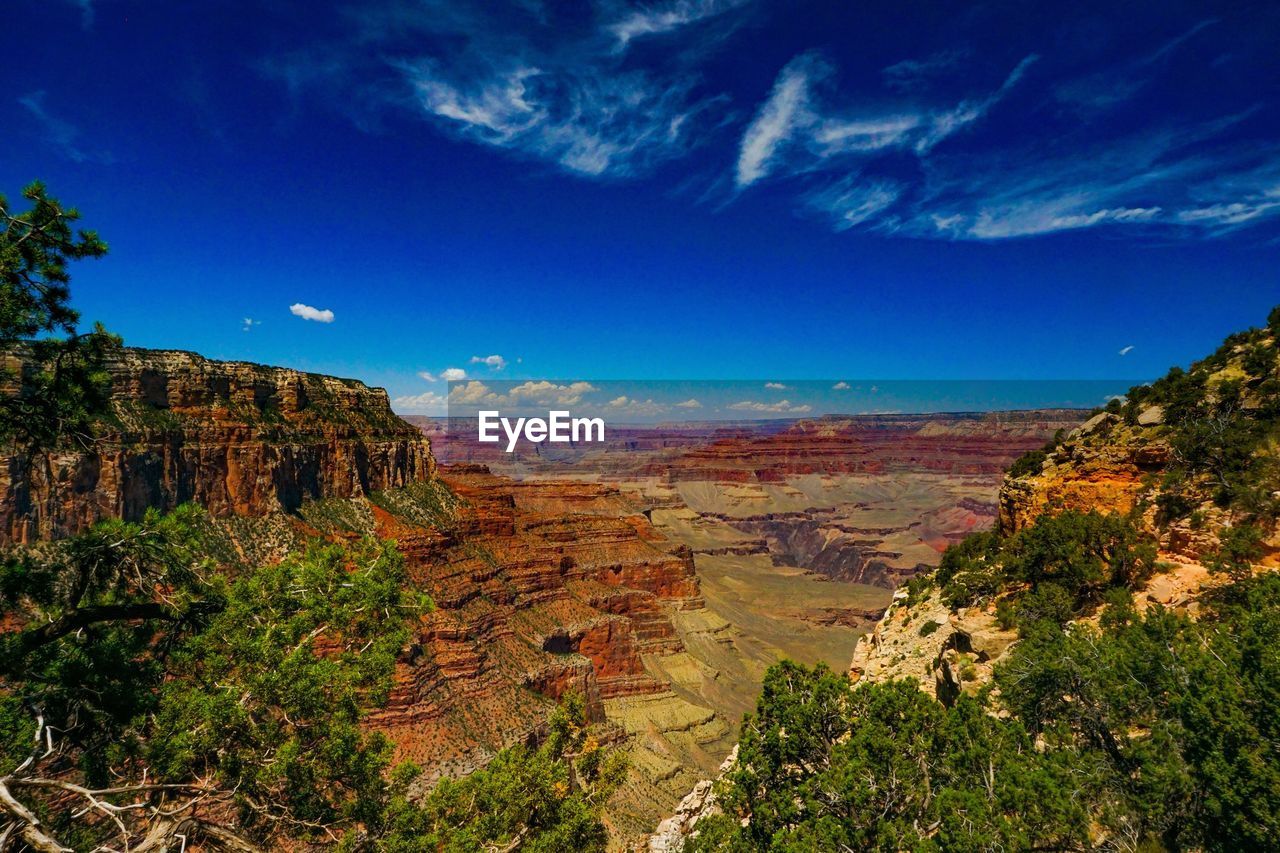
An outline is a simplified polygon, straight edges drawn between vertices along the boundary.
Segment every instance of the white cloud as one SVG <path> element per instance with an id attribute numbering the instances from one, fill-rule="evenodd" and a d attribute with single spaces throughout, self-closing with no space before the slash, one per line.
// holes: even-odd
<path id="1" fill-rule="evenodd" d="M 1054 87 L 1054 94 L 1057 100 L 1084 118 L 1091 118 L 1133 98 L 1154 80 L 1157 71 L 1164 61 L 1179 47 L 1207 27 L 1220 22 L 1216 19 L 1207 19 L 1199 22 L 1180 35 L 1168 41 L 1152 52 L 1135 57 L 1120 65 L 1064 81 Z"/>
<path id="2" fill-rule="evenodd" d="M 611 400 L 607 404 L 608 408 L 618 413 L 646 416 L 651 416 L 664 413 L 669 411 L 669 406 L 658 403 L 651 399 L 639 400 L 622 395 Z"/>
<path id="3" fill-rule="evenodd" d="M 692 398 L 675 404 L 677 408 L 688 409 L 694 409 L 701 408 L 702 404 L 696 398 Z"/>
<path id="4" fill-rule="evenodd" d="M 783 166 L 788 174 L 827 168 L 828 161 L 855 156 L 865 157 L 888 149 L 909 149 L 922 158 L 945 139 L 978 121 L 1016 85 L 1037 56 L 1023 58 L 993 93 L 942 108 L 924 108 L 913 103 L 883 111 L 854 110 L 832 106 L 814 94 L 816 85 L 828 83 L 833 74 L 833 68 L 813 52 L 796 57 L 781 70 L 771 92 L 742 136 L 734 181 L 739 188 L 748 186 Z M 868 213 L 859 218 L 856 204 L 843 206 L 851 212 L 843 227 L 850 227 L 884 209 L 897 195 L 889 182 L 881 182 L 876 196 L 863 200 L 872 203 Z"/>
<path id="5" fill-rule="evenodd" d="M 566 384 L 556 384 L 546 380 L 524 382 L 510 389 L 508 394 L 513 399 L 540 404 L 574 405 L 580 402 L 585 394 L 598 390 L 587 381 L 578 381 Z"/>
<path id="6" fill-rule="evenodd" d="M 1252 142 L 1233 142 L 1228 132 L 1253 116 L 1257 109 L 1191 124 L 1171 118 L 1118 135 L 1076 118 L 1073 126 L 1052 135 L 1029 132 L 1001 137 L 980 137 L 981 147 L 941 144 L 964 132 L 977 131 L 979 123 L 1020 86 L 1060 87 L 1062 82 L 1027 74 L 1037 56 L 1026 56 L 990 94 L 971 96 L 947 106 L 928 106 L 934 88 L 920 76 L 942 79 L 942 69 L 964 59 L 963 52 L 890 67 L 885 79 L 910 96 L 869 109 L 833 92 L 832 68 L 808 53 L 784 67 L 770 96 L 743 137 L 737 173 L 739 187 L 769 175 L 804 175 L 808 187 L 801 197 L 804 209 L 822 214 L 837 231 L 858 227 L 881 233 L 954 240 L 996 241 L 1099 228 L 1214 236 L 1280 218 L 1280 164 L 1273 151 Z M 1158 50 L 1118 70 L 1121 77 L 1139 68 L 1143 74 L 1188 38 L 1214 22 L 1206 20 Z M 910 154 L 919 167 L 904 171 L 900 158 Z"/>
<path id="7" fill-rule="evenodd" d="M 416 374 L 425 381 L 430 383 L 434 383 L 440 381 L 458 381 L 466 379 L 467 374 L 464 369 L 455 367 L 449 367 L 436 373 L 424 370 Z"/>
<path id="8" fill-rule="evenodd" d="M 792 135 L 797 126 L 810 123 L 814 118 L 807 107 L 810 75 L 815 71 L 817 61 L 813 55 L 802 55 L 787 65 L 780 73 L 769 96 L 743 134 L 736 169 L 736 185 L 745 187 L 766 176 L 778 150 Z"/>
<path id="9" fill-rule="evenodd" d="M 634 39 L 646 36 L 660 35 L 715 16 L 744 4 L 750 0 L 678 0 L 667 5 L 633 10 L 612 24 L 608 25 L 607 29 L 617 41 L 616 50 L 625 50 Z"/>
<path id="10" fill-rule="evenodd" d="M 571 406 L 582 402 L 585 395 L 598 389 L 589 382 L 579 381 L 560 385 L 546 380 L 529 380 L 510 387 L 505 387 L 505 383 L 500 383 L 497 391 L 479 380 L 471 380 L 451 387 L 450 402 L 465 406 L 491 405 L 498 406 Z"/>
<path id="11" fill-rule="evenodd" d="M 451 386 L 448 397 L 450 403 L 454 403 L 464 406 L 476 406 L 484 404 L 500 405 L 508 402 L 507 398 L 498 395 L 482 382 L 473 380 L 464 384 Z"/>
<path id="12" fill-rule="evenodd" d="M 804 201 L 810 209 L 829 216 L 836 231 L 843 231 L 870 220 L 895 203 L 903 192 L 902 187 L 896 183 L 879 179 L 863 181 L 856 173 L 823 189 L 808 194 Z"/>
<path id="13" fill-rule="evenodd" d="M 494 370 L 502 370 L 507 364 L 507 360 L 500 355 L 495 354 L 486 356 L 472 356 L 470 360 L 471 364 L 483 364 Z"/>
<path id="14" fill-rule="evenodd" d="M 850 389 L 850 385 L 844 381 L 840 381 L 833 385 L 831 390 L 846 390 Z"/>
<path id="15" fill-rule="evenodd" d="M 242 318 L 242 332 L 250 332 L 254 326 L 261 325 L 261 321 L 248 317 Z"/>
<path id="16" fill-rule="evenodd" d="M 448 399 L 444 396 L 431 391 L 427 391 L 420 394 L 403 396 L 393 398 L 391 402 L 394 410 L 402 414 L 416 414 L 441 416 L 447 413 Z"/>
<path id="17" fill-rule="evenodd" d="M 808 412 L 812 410 L 812 406 L 807 404 L 794 405 L 788 400 L 783 400 L 775 403 L 768 403 L 757 401 L 742 401 L 731 404 L 727 408 L 737 411 L 746 411 L 759 413 L 786 414 L 799 414 Z"/>
<path id="18" fill-rule="evenodd" d="M 735 28 L 727 13 L 749 0 L 661 0 L 645 7 L 621 0 L 596 0 L 573 10 L 590 13 L 589 20 L 567 24 L 568 12 L 536 0 L 514 4 L 450 2 L 446 0 L 374 0 L 346 6 L 343 37 L 263 59 L 258 68 L 286 85 L 294 97 L 311 91 L 333 102 L 363 129 L 377 129 L 385 113 L 406 109 L 459 138 L 555 166 L 578 177 L 622 179 L 648 174 L 661 164 L 687 154 L 723 117 L 710 116 L 711 109 L 728 101 L 724 95 L 705 92 L 697 65 L 711 45 L 721 41 L 693 23 L 716 17 L 722 34 Z M 629 60 L 627 48 L 635 39 L 661 34 L 672 53 L 659 62 L 637 63 Z M 387 80 L 387 69 L 400 80 Z"/>
<path id="19" fill-rule="evenodd" d="M 763 385 L 766 389 L 779 390 L 787 390 L 789 386 L 782 383 L 776 382 L 767 382 Z"/>
<path id="20" fill-rule="evenodd" d="M 1119 356 L 1125 356 L 1134 349 L 1134 345 L 1127 345 L 1119 350 Z"/>
<path id="21" fill-rule="evenodd" d="M 1007 77 L 1001 86 L 993 93 L 980 99 L 964 101 L 950 109 L 935 113 L 930 117 L 928 129 L 915 143 L 916 153 L 924 154 L 943 140 L 967 126 L 979 120 L 1015 86 L 1022 77 L 1029 66 L 1040 58 L 1034 54 L 1024 58 Z"/>
<path id="22" fill-rule="evenodd" d="M 904 60 L 884 68 L 882 74 L 885 83 L 889 88 L 906 93 L 911 93 L 927 88 L 932 84 L 949 76 L 972 54 L 967 48 L 958 47 L 944 50 L 918 60 Z"/>
<path id="23" fill-rule="evenodd" d="M 1029 199 L 1025 202 L 1010 207 L 979 210 L 977 216 L 957 219 L 952 227 L 961 229 L 963 236 L 981 240 L 994 240 L 1029 236 L 1087 228 L 1106 223 L 1127 223 L 1150 222 L 1161 213 L 1161 208 L 1105 208 L 1093 210 L 1079 210 L 1079 198 L 1066 197 L 1062 198 Z M 935 220 L 935 225 L 942 231 L 948 220 Z"/>
<path id="24" fill-rule="evenodd" d="M 827 157 L 839 154 L 877 151 L 904 144 L 913 132 L 920 128 L 924 120 L 920 114 L 900 114 L 847 119 L 831 117 L 823 120 L 816 126 L 813 138 L 820 156 Z"/>
<path id="25" fill-rule="evenodd" d="M 334 311 L 327 309 L 318 309 L 302 303 L 296 303 L 291 305 L 289 310 L 292 314 L 305 320 L 323 323 L 332 323 L 335 318 Z"/>

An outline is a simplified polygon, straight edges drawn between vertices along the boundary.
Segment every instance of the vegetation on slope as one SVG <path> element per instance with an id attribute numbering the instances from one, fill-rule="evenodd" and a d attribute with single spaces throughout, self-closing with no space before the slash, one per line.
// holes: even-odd
<path id="1" fill-rule="evenodd" d="M 945 551 L 938 570 L 926 581 L 941 584 L 943 598 L 951 607 L 967 606 L 1001 593 L 1001 615 L 1006 627 L 1044 618 L 1060 624 L 1096 608 L 1112 590 L 1129 591 L 1148 579 L 1157 568 L 1155 543 L 1129 517 L 1091 512 L 1067 511 L 1039 516 L 1035 524 L 1010 536 L 1001 537 L 996 530 L 973 535 Z"/>
<path id="2" fill-rule="evenodd" d="M 995 667 L 994 684 L 945 706 L 917 688 L 916 681 L 853 684 L 842 676 L 785 662 L 770 670 L 755 712 L 744 723 L 737 764 L 720 782 L 721 814 L 702 819 L 686 850 L 1182 850 L 1241 851 L 1274 849 L 1280 822 L 1280 575 L 1253 571 L 1280 512 L 1280 389 L 1276 353 L 1280 314 L 1277 308 L 1265 328 L 1232 336 L 1217 353 L 1107 406 L 1117 423 L 1152 434 L 1171 448 L 1171 461 L 1144 501 L 1126 516 L 1054 509 L 1015 534 L 980 533 L 948 549 L 936 574 L 911 583 L 912 599 L 937 586 L 951 607 L 997 604 L 997 619 L 1023 637 Z M 1140 615 L 1131 595 L 1155 572 L 1159 527 L 1181 518 L 1207 524 L 1217 527 L 1219 547 L 1205 562 L 1232 582 L 1200 597 L 1196 619 L 1155 606 Z M 1062 437 L 1016 463 L 1010 477 L 1034 477 L 1063 444 Z M 1115 439 L 1104 432 L 1069 441 L 1105 443 Z M 923 638 L 937 629 L 931 621 L 917 631 Z"/>
<path id="3" fill-rule="evenodd" d="M 460 782 L 445 781 L 423 797 L 408 796 L 418 768 L 391 765 L 391 744 L 364 724 L 369 710 L 386 701 L 413 622 L 431 603 L 414 585 L 394 544 L 367 538 L 342 545 L 317 543 L 275 564 L 231 567 L 201 509 L 186 505 L 167 515 L 152 511 L 136 524 L 112 519 L 63 542 L 0 553 L 0 850 L 170 850 L 189 845 L 245 851 L 320 846 L 393 851 L 603 849 L 605 834 L 599 810 L 623 774 L 621 757 L 601 748 L 585 725 L 581 700 L 570 698 L 555 717 L 545 743 L 502 750 L 488 768 Z M 0 345 L 20 344 L 36 354 L 37 371 L 10 380 L 0 400 L 0 438 L 36 455 L 70 439 L 93 441 L 91 425 L 107 405 L 100 357 L 115 340 L 99 330 L 89 339 L 75 335 L 76 314 L 68 307 L 66 261 L 106 251 L 93 233 L 70 234 L 73 218 L 35 184 L 25 192 L 33 211 L 16 216 L 0 205 Z M 427 483 L 402 493 L 378 493 L 378 501 L 428 523 L 446 516 L 452 496 Z"/>
<path id="4" fill-rule="evenodd" d="M 1280 825 L 1280 576 L 1267 575 L 1233 584 L 1211 602 L 1211 613 L 1199 622 L 1157 608 L 1143 618 L 1124 605 L 1109 608 L 1100 628 L 1041 624 L 997 669 L 1001 706 L 1011 714 L 996 717 L 992 698 L 962 696 L 948 708 L 906 681 L 856 686 L 822 667 L 811 671 L 788 661 L 771 669 L 755 713 L 745 720 L 736 768 L 722 781 L 724 814 L 703 820 L 686 850 L 1058 850 L 1089 849 L 1246 851 L 1272 849 Z"/>

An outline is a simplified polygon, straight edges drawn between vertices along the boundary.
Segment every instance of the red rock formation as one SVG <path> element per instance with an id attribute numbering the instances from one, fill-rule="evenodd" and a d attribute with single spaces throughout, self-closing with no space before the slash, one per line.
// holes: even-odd
<path id="1" fill-rule="evenodd" d="M 480 765 L 499 747 L 536 735 L 555 700 L 571 689 L 585 696 L 589 718 L 604 721 L 603 699 L 660 692 L 668 687 L 647 674 L 640 656 L 683 650 L 665 609 L 697 606 L 702 602 L 690 552 L 663 538 L 643 516 L 632 513 L 616 487 L 576 482 L 514 482 L 473 465 L 441 469 L 442 477 L 461 503 L 444 531 L 432 531 L 385 512 L 375 513 L 380 534 L 397 539 L 415 580 L 437 605 L 419 627 L 413 654 L 400 666 L 391 702 L 372 717 L 372 724 L 389 735 L 401 756 L 433 768 L 432 775 L 460 773 Z"/>
<path id="2" fill-rule="evenodd" d="M 428 478 L 435 467 L 426 438 L 391 412 L 386 392 L 354 381 L 247 363 L 211 361 L 190 352 L 126 349 L 108 365 L 112 380 L 112 413 L 99 424 L 99 440 L 92 452 L 54 452 L 46 464 L 11 455 L 0 464 L 0 542 L 26 542 L 70 535 L 105 517 L 136 519 L 149 507 L 167 509 L 191 500 L 205 507 L 213 516 L 258 515 L 294 509 L 307 499 L 358 496 Z"/>

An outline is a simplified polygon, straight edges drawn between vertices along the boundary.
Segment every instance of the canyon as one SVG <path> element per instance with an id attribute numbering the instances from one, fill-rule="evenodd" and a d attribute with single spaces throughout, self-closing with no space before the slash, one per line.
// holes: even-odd
<path id="1" fill-rule="evenodd" d="M 580 456 L 494 456 L 494 448 L 450 446 L 432 420 L 397 418 L 384 391 L 359 382 L 243 363 L 216 362 L 185 352 L 126 349 L 111 363 L 112 409 L 99 423 L 92 447 L 59 451 L 37 465 L 15 454 L 0 467 L 0 533 L 10 545 L 64 537 L 106 517 L 130 518 L 190 501 L 208 509 L 214 555 L 230 566 L 274 560 L 318 538 L 339 541 L 374 536 L 397 541 L 416 586 L 434 601 L 400 658 L 390 699 L 367 722 L 390 738 L 398 756 L 424 768 L 415 790 L 480 768 L 500 749 L 515 742 L 537 742 L 558 699 L 570 691 L 582 695 L 602 740 L 628 752 L 631 770 L 605 813 L 616 847 L 638 844 L 697 782 L 715 773 L 736 741 L 742 715 L 752 707 L 766 668 L 783 657 L 842 668 L 902 581 L 935 564 L 945 544 L 997 522 L 999 474 L 1013 458 L 1081 419 L 1075 410 L 989 414 L 866 416 L 610 430 L 605 446 Z"/>

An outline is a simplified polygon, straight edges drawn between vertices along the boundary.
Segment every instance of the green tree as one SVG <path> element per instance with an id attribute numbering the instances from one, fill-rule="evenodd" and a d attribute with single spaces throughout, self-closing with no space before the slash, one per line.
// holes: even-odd
<path id="1" fill-rule="evenodd" d="M 1074 767 L 1061 756 L 1040 756 L 1020 724 L 991 717 L 974 698 L 965 696 L 951 709 L 926 696 L 910 681 L 855 686 L 821 666 L 811 670 L 786 661 L 770 669 L 756 712 L 745 720 L 736 766 L 721 783 L 720 798 L 725 814 L 703 820 L 686 850 L 722 851 L 1061 849 L 1081 844 L 1088 821 L 1075 795 Z"/>
<path id="2" fill-rule="evenodd" d="M 18 364 L 6 368 L 0 379 L 8 388 L 0 397 L 0 441 L 10 442 L 29 454 L 37 454 L 70 439 L 86 446 L 91 439 L 93 418 L 107 409 L 108 378 L 102 367 L 108 353 L 120 344 L 99 325 L 86 335 L 78 332 L 79 315 L 70 305 L 69 262 L 103 256 L 108 248 L 94 231 L 72 229 L 80 214 L 50 196 L 38 181 L 22 191 L 31 208 L 16 213 L 0 195 L 0 353 L 18 357 Z"/>
<path id="3" fill-rule="evenodd" d="M 443 779 L 421 803 L 411 802 L 404 794 L 404 784 L 417 768 L 400 768 L 397 792 L 381 823 L 372 826 L 363 846 L 388 853 L 466 853 L 477 850 L 519 850 L 540 853 L 604 851 L 608 837 L 600 816 L 601 807 L 626 776 L 625 754 L 603 749 L 587 727 L 581 696 L 570 693 L 550 719 L 550 732 L 539 747 L 519 745 L 502 750 L 485 767 L 460 780 Z"/>
<path id="4" fill-rule="evenodd" d="M 203 513 L 186 506 L 166 517 L 152 511 L 139 523 L 108 521 L 69 541 L 9 558 L 0 577 L 4 622 L 0 721 L 0 813 L 33 848 L 45 851 L 162 843 L 178 834 L 206 837 L 241 850 L 287 838 L 333 841 L 381 818 L 390 801 L 388 743 L 360 726 L 366 712 L 386 700 L 396 659 L 408 636 L 408 620 L 430 605 L 408 579 L 401 556 L 390 542 L 318 547 L 228 580 L 205 556 Z"/>

